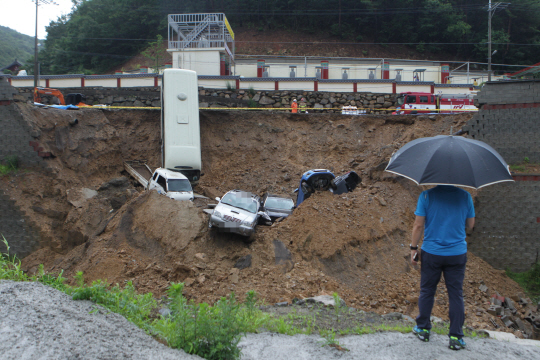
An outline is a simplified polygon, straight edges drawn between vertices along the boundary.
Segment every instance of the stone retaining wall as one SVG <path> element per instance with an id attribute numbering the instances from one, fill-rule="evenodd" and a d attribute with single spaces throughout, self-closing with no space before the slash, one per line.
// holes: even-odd
<path id="1" fill-rule="evenodd" d="M 304 97 L 309 108 L 316 109 L 317 112 L 329 112 L 340 111 L 334 109 L 346 106 L 354 106 L 378 113 L 388 113 L 392 111 L 383 109 L 395 108 L 396 95 L 392 94 L 319 92 L 311 91 L 263 91 L 207 89 L 199 88 L 199 99 L 200 107 L 252 107 L 275 108 L 289 108 L 294 98 L 298 101 Z M 160 107 L 160 89 L 155 87 L 145 88 L 86 88 L 67 88 L 62 90 L 64 96 L 70 93 L 83 93 L 86 97 L 86 102 L 91 105 L 102 104 L 113 106 L 133 107 Z M 32 88 L 19 88 L 14 100 L 23 101 L 32 101 Z M 47 104 L 56 103 L 54 97 L 42 96 L 43 102 Z"/>

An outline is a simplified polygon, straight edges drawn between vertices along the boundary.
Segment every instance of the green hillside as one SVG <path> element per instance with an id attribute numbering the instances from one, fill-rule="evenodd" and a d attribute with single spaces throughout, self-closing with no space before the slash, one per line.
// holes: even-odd
<path id="1" fill-rule="evenodd" d="M 7 27 L 0 26 L 0 68 L 10 65 L 15 59 L 24 64 L 29 58 L 33 56 L 34 50 L 34 38 L 20 33 Z"/>

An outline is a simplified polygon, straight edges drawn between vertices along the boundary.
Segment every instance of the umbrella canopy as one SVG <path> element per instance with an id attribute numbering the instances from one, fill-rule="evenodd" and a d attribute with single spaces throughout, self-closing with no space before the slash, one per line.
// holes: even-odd
<path id="1" fill-rule="evenodd" d="M 492 147 L 481 141 L 454 136 L 439 135 L 439 136 L 416 139 L 408 143 L 398 150 L 391 158 L 385 171 L 397 174 L 406 177 L 420 185 L 439 185 L 443 184 L 477 188 L 505 181 L 513 181 L 509 168 L 505 161 Z"/>

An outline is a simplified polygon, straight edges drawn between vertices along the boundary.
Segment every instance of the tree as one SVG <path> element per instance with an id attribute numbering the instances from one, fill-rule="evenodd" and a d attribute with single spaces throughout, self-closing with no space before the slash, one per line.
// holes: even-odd
<path id="1" fill-rule="evenodd" d="M 159 33 L 154 42 L 150 42 L 148 47 L 141 54 L 147 58 L 151 59 L 155 66 L 153 67 L 158 74 L 161 66 L 160 60 L 164 58 L 162 54 L 168 48 L 164 44 L 163 38 Z"/>

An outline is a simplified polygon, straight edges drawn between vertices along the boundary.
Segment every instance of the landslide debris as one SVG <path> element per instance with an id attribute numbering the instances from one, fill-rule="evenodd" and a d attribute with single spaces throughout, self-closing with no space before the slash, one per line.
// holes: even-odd
<path id="1" fill-rule="evenodd" d="M 202 212 L 207 201 L 177 202 L 152 192 L 147 193 L 123 172 L 123 160 L 146 159 L 152 169 L 160 165 L 160 135 L 159 114 L 151 111 L 108 111 L 89 109 L 72 112 L 19 105 L 26 119 L 40 131 L 39 143 L 55 157 L 48 159 L 49 171 L 35 170 L 17 175 L 15 183 L 11 177 L 0 178 L 1 184 L 40 228 L 43 240 L 42 248 L 24 259 L 24 269 L 35 272 L 43 263 L 46 271 L 59 272 L 70 278 L 78 271 L 84 271 L 86 280 L 106 279 L 111 283 L 133 282 L 139 291 L 162 295 L 171 281 L 186 283 L 185 295 L 195 300 L 212 302 L 234 291 L 241 297 L 252 288 L 269 304 L 336 292 L 351 306 L 381 314 L 396 312 L 415 317 L 419 290 L 419 271 L 410 267 L 407 257 L 417 196 L 423 189 L 404 179 L 383 172 L 385 164 L 396 149 L 415 138 L 444 134 L 461 127 L 469 118 L 468 114 L 425 116 L 350 116 L 335 114 L 298 114 L 266 112 L 241 112 L 206 111 L 200 113 L 203 175 L 196 191 L 212 199 L 232 189 L 241 189 L 261 194 L 267 191 L 291 197 L 304 170 L 326 167 L 338 175 L 353 169 L 362 177 L 362 184 L 353 192 L 337 196 L 328 193 L 316 193 L 308 199 L 288 218 L 270 227 L 259 226 L 252 243 L 247 243 L 238 235 L 216 232 L 207 228 L 207 215 Z M 492 328 L 487 310 L 492 293 L 523 296 L 521 288 L 500 271 L 470 253 L 464 288 L 468 326 Z M 437 292 L 433 315 L 447 320 L 446 292 L 442 283 Z M 286 258 L 276 256 L 278 248 L 289 252 Z M 80 121 L 75 125 L 69 125 L 73 115 Z M 479 290 L 482 284 L 490 290 Z"/>

